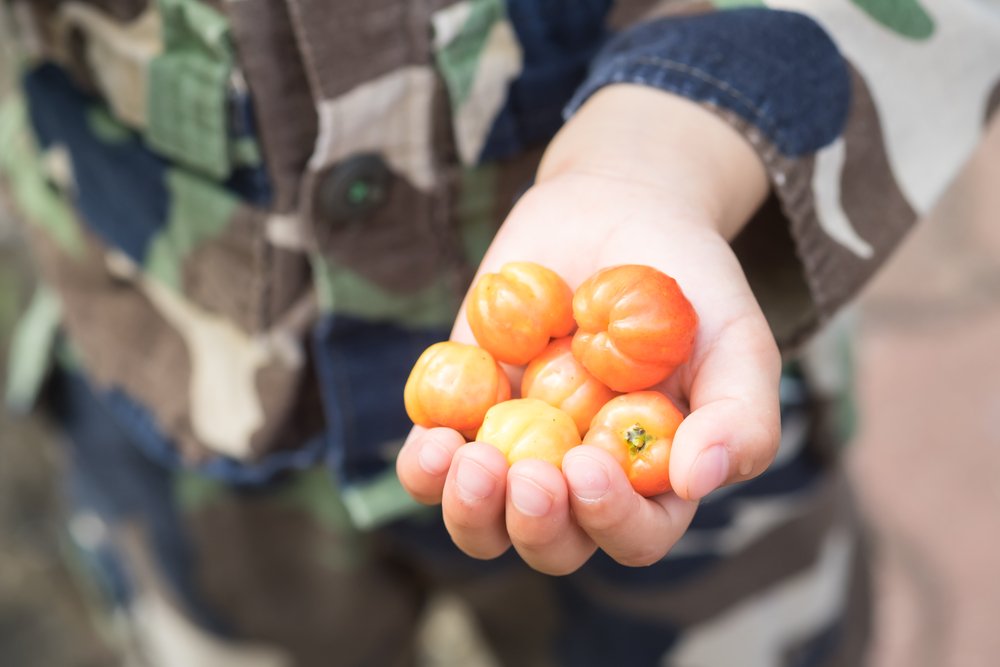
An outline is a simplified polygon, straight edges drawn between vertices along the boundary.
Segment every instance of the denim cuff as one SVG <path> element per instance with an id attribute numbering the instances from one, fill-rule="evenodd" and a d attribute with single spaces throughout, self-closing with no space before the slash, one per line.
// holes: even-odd
<path id="1" fill-rule="evenodd" d="M 568 119 L 596 90 L 613 83 L 632 83 L 654 87 L 733 113 L 760 131 L 782 154 L 793 157 L 812 153 L 835 140 L 845 128 L 850 102 L 850 79 L 848 67 L 834 42 L 816 22 L 803 14 L 765 9 L 741 9 L 650 21 L 618 35 L 596 56 L 588 76 L 563 111 Z"/>
<path id="2" fill-rule="evenodd" d="M 825 30 L 810 17 L 792 12 L 753 8 L 727 10 L 653 20 L 628 29 L 610 40 L 594 59 L 588 75 L 564 110 L 567 120 L 596 92 L 608 84 L 627 83 L 648 86 L 688 98 L 723 119 L 749 142 L 763 162 L 772 184 L 773 199 L 749 222 L 734 247 L 781 348 L 787 352 L 797 348 L 856 291 L 873 270 L 871 258 L 847 254 L 823 225 L 822 197 L 814 193 L 816 156 L 831 147 L 836 148 L 853 118 L 853 97 L 860 81 Z"/>

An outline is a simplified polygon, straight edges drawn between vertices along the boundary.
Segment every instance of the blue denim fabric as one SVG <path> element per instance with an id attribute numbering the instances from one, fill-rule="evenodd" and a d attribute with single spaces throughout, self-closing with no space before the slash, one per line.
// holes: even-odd
<path id="1" fill-rule="evenodd" d="M 571 115 L 597 90 L 612 83 L 632 83 L 650 86 L 732 111 L 759 129 L 784 154 L 792 157 L 812 153 L 838 138 L 845 126 L 851 98 L 848 66 L 833 41 L 817 23 L 802 14 L 757 8 L 715 12 L 703 15 L 663 19 L 643 24 L 616 37 L 597 55 L 588 77 L 566 107 L 565 116 Z"/>
<path id="2" fill-rule="evenodd" d="M 170 164 L 149 150 L 140 135 L 130 131 L 110 141 L 96 135 L 87 115 L 100 109 L 103 103 L 78 89 L 63 69 L 47 63 L 27 73 L 23 83 L 34 133 L 42 149 L 64 146 L 71 157 L 75 184 L 75 202 L 86 224 L 106 243 L 121 250 L 137 263 L 143 264 L 150 243 L 168 222 L 170 199 L 166 178 Z M 263 167 L 236 169 L 228 180 L 219 185 L 251 204 L 266 204 L 271 195 L 270 185 Z M 230 99 L 231 130 L 239 137 L 253 137 L 254 127 L 249 97 Z"/>
<path id="3" fill-rule="evenodd" d="M 113 143 L 102 142 L 89 127 L 87 112 L 100 102 L 78 90 L 63 70 L 52 65 L 44 65 L 26 75 L 24 85 L 34 132 L 42 149 L 64 146 L 71 156 L 75 185 L 76 205 L 87 224 L 104 242 L 119 249 L 141 266 L 149 245 L 168 220 L 169 197 L 165 181 L 166 163 L 145 149 L 138 135 L 132 134 Z"/>
<path id="4" fill-rule="evenodd" d="M 197 464 L 192 464 L 183 460 L 173 440 L 164 435 L 157 425 L 154 417 L 147 409 L 120 390 L 113 389 L 106 391 L 95 391 L 106 407 L 138 447 L 151 459 L 170 469 L 187 469 L 212 479 L 217 479 L 236 486 L 252 486 L 265 484 L 283 472 L 309 469 L 320 462 L 326 450 L 327 443 L 322 433 L 310 438 L 295 448 L 278 450 L 267 455 L 258 461 L 246 462 L 223 456 L 210 457 Z"/>
<path id="5" fill-rule="evenodd" d="M 248 203 L 264 207 L 272 203 L 273 193 L 269 175 L 262 159 L 261 164 L 255 167 L 236 167 L 225 185 L 232 191 L 239 195 Z M 248 91 L 242 92 L 231 92 L 228 102 L 229 110 L 229 132 L 232 139 L 257 139 L 257 124 L 252 100 Z"/>
<path id="6" fill-rule="evenodd" d="M 46 408 L 65 431 L 69 440 L 68 492 L 70 503 L 76 513 L 91 513 L 108 526 L 127 524 L 140 526 L 151 545 L 151 553 L 159 570 L 179 596 L 194 620 L 206 628 L 221 632 L 223 626 L 207 610 L 200 598 L 192 574 L 193 555 L 189 547 L 184 525 L 175 501 L 173 473 L 148 458 L 134 446 L 135 439 L 112 415 L 85 378 L 74 372 L 57 370 L 49 382 Z M 113 539 L 100 544 L 81 545 L 81 559 L 99 584 L 101 592 L 112 606 L 128 607 L 134 595 L 131 573 L 118 552 Z"/>
<path id="7" fill-rule="evenodd" d="M 381 448 L 388 443 L 398 442 L 413 428 L 403 404 L 403 387 L 419 355 L 432 344 L 447 339 L 451 329 L 411 330 L 384 323 L 373 323 L 342 316 L 327 316 L 320 321 L 313 332 L 313 349 L 327 423 L 328 463 L 339 479 L 346 484 L 364 479 L 383 471 L 391 461 L 392 453 Z"/>
<path id="8" fill-rule="evenodd" d="M 510 85 L 506 102 L 495 120 L 480 157 L 484 161 L 509 157 L 550 139 L 562 124 L 562 109 L 584 78 L 589 64 L 606 37 L 605 18 L 612 4 L 611 0 L 507 0 L 507 11 L 523 51 L 523 64 L 521 73 Z"/>

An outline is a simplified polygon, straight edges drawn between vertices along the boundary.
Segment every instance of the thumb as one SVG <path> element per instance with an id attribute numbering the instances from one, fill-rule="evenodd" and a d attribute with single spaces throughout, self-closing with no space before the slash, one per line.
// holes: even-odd
<path id="1" fill-rule="evenodd" d="M 751 335 L 739 327 L 723 333 L 701 361 L 691 385 L 691 412 L 683 421 L 675 434 L 670 461 L 670 479 L 675 492 L 684 499 L 697 500 L 721 486 L 755 477 L 768 467 L 776 455 L 780 441 L 780 406 L 779 402 L 780 356 L 771 338 L 756 331 Z"/>
<path id="2" fill-rule="evenodd" d="M 779 420 L 770 418 L 770 414 L 757 414 L 747 405 L 738 399 L 730 398 L 717 400 L 693 412 L 682 422 L 675 436 L 671 453 L 670 468 L 671 483 L 677 495 L 689 500 L 698 500 L 724 485 L 753 478 L 765 470 L 774 459 L 780 438 Z"/>

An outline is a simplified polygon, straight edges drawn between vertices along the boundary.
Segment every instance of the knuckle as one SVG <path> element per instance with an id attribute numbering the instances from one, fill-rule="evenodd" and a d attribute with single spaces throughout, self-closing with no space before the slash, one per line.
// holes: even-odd
<path id="1" fill-rule="evenodd" d="M 578 571 L 585 561 L 574 561 L 567 563 L 559 561 L 557 562 L 542 562 L 537 564 L 526 561 L 533 569 L 550 576 L 566 576 Z"/>
<path id="2" fill-rule="evenodd" d="M 598 506 L 588 505 L 588 511 L 578 512 L 577 517 L 578 521 L 588 532 L 602 534 L 613 531 L 621 525 L 622 519 L 619 512 L 616 512 L 605 506 Z"/>
<path id="3" fill-rule="evenodd" d="M 444 519 L 447 527 L 452 536 L 478 533 L 484 530 L 488 525 L 490 521 L 474 512 L 455 508 L 453 504 L 445 503 Z"/>
<path id="4" fill-rule="evenodd" d="M 419 491 L 407 489 L 407 491 L 415 501 L 424 505 L 438 505 L 441 501 L 441 495 L 440 490 L 436 491 L 432 490 L 425 490 Z"/>
<path id="5" fill-rule="evenodd" d="M 519 551 L 523 550 L 530 553 L 544 554 L 557 541 L 550 535 L 541 530 L 521 530 L 516 533 L 511 532 L 512 539 L 518 546 Z"/>
<path id="6" fill-rule="evenodd" d="M 507 550 L 511 543 L 507 541 L 497 539 L 489 540 L 458 540 L 453 534 L 452 538 L 458 548 L 470 557 L 480 560 L 491 560 L 499 557 Z"/>
<path id="7" fill-rule="evenodd" d="M 669 550 L 667 546 L 643 544 L 638 546 L 634 549 L 622 553 L 615 556 L 615 560 L 622 565 L 629 567 L 646 567 L 662 560 Z"/>
<path id="8" fill-rule="evenodd" d="M 428 505 L 440 503 L 441 499 L 441 488 L 439 484 L 435 489 L 434 485 L 423 483 L 419 480 L 413 479 L 399 470 L 398 477 L 401 485 L 408 494 L 415 500 L 420 503 Z"/>
<path id="9" fill-rule="evenodd" d="M 480 560 L 493 560 L 503 555 L 509 545 L 504 545 L 493 548 L 483 548 L 475 549 L 473 548 L 463 549 L 464 552 L 471 557 Z"/>
<path id="10" fill-rule="evenodd" d="M 629 490 L 629 494 L 624 497 L 618 494 L 610 493 L 600 500 L 590 503 L 576 502 L 573 508 L 578 524 L 590 533 L 607 534 L 613 534 L 621 530 L 623 525 L 627 525 L 630 518 L 638 513 L 639 509 L 637 505 L 640 499 Z"/>
<path id="11" fill-rule="evenodd" d="M 464 512 L 444 511 L 443 516 L 445 526 L 454 544 L 462 551 L 473 558 L 482 559 L 490 559 L 498 557 L 506 550 L 510 543 L 503 529 L 488 520 L 479 517 L 474 513 Z"/>
<path id="12" fill-rule="evenodd" d="M 563 549 L 556 552 L 550 549 L 535 550 L 514 539 L 513 544 L 515 549 L 526 564 L 533 569 L 544 574 L 552 576 L 564 576 L 574 573 L 583 566 L 596 550 L 596 545 L 589 541 L 586 545 L 582 543 L 567 549 Z"/>

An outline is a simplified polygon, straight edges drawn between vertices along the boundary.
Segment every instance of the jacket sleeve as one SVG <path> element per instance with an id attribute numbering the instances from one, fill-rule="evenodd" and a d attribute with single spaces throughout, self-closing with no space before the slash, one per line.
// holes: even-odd
<path id="1" fill-rule="evenodd" d="M 653 86 L 694 100 L 724 119 L 750 142 L 767 169 L 773 195 L 733 244 L 783 351 L 793 351 L 861 289 L 917 220 L 932 205 L 978 143 L 987 119 L 1000 100 L 1000 22 L 988 20 L 976 0 L 934 4 L 937 14 L 927 15 L 916 2 L 908 12 L 881 14 L 880 4 L 861 0 L 851 3 L 821 1 L 800 3 L 808 12 L 747 8 L 646 19 L 615 36 L 596 57 L 587 78 L 565 110 L 567 118 L 601 87 L 620 82 Z"/>

